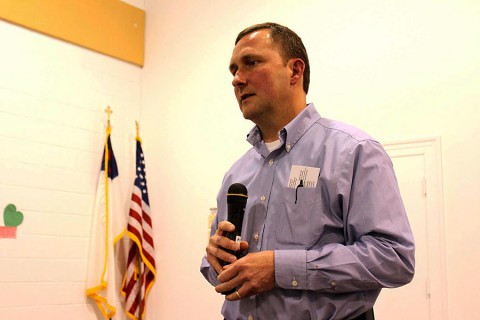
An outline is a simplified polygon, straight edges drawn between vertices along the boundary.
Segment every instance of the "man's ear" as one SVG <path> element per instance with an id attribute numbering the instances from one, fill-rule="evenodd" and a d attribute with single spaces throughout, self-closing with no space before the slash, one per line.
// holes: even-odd
<path id="1" fill-rule="evenodd" d="M 292 74 L 290 80 L 290 84 L 293 85 L 297 84 L 303 77 L 304 69 L 305 69 L 305 65 L 304 61 L 298 58 L 294 58 L 289 61 L 290 67 L 291 65 Z M 304 84 L 300 82 L 302 86 Z"/>

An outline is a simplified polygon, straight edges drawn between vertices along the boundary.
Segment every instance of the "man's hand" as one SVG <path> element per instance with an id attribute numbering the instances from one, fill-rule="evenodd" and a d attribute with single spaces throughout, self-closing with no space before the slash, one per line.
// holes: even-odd
<path id="1" fill-rule="evenodd" d="M 225 232 L 232 232 L 235 230 L 235 226 L 231 223 L 227 221 L 220 222 L 216 231 L 214 235 L 210 239 L 206 249 L 207 256 L 207 260 L 210 264 L 216 271 L 219 275 L 223 270 L 220 259 L 228 263 L 232 263 L 238 259 L 235 256 L 225 251 L 227 249 L 233 251 L 246 250 L 248 247 L 248 243 L 244 241 L 238 243 L 224 236 Z"/>
<path id="2" fill-rule="evenodd" d="M 225 298 L 231 301 L 262 293 L 273 289 L 275 286 L 274 251 L 261 251 L 263 252 L 250 253 L 227 266 L 225 266 L 223 272 L 219 273 L 218 280 L 222 283 L 215 288 L 217 292 L 226 292 L 233 289 L 237 290 Z"/>

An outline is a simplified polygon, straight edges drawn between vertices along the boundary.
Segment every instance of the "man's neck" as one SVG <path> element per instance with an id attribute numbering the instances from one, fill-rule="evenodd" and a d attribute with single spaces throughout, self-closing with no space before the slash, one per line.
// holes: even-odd
<path id="1" fill-rule="evenodd" d="M 297 107 L 289 108 L 284 109 L 284 111 L 272 116 L 266 121 L 262 123 L 256 123 L 262 133 L 262 137 L 265 142 L 272 142 L 278 139 L 278 132 L 282 129 L 296 117 L 306 106 L 306 102 L 301 103 L 303 104 L 298 104 Z"/>

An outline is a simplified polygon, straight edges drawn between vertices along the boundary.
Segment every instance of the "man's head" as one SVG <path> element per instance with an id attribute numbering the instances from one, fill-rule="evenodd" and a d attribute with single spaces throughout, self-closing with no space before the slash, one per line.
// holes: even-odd
<path id="1" fill-rule="evenodd" d="M 303 89 L 306 95 L 308 93 L 310 78 L 310 69 L 308 57 L 305 47 L 300 37 L 295 32 L 284 26 L 275 23 L 267 22 L 266 23 L 256 24 L 245 29 L 239 33 L 235 41 L 235 45 L 245 36 L 261 29 L 269 29 L 272 37 L 273 43 L 277 45 L 280 51 L 280 53 L 285 63 L 292 58 L 299 58 L 304 61 L 305 66 L 303 74 Z"/>
<path id="2" fill-rule="evenodd" d="M 286 50 L 279 40 L 275 41 L 271 29 L 264 27 L 251 27 L 239 35 L 231 57 L 229 69 L 233 76 L 232 84 L 237 101 L 245 119 L 253 121 L 260 129 L 265 140 L 276 137 L 279 130 L 288 123 L 306 107 L 306 92 L 304 84 L 305 69 L 306 52 L 300 39 L 295 35 L 297 42 L 303 50 L 299 55 L 305 58 L 297 57 L 296 51 L 292 49 L 292 45 L 285 45 L 291 49 Z M 285 27 L 279 26 L 283 34 L 287 32 Z M 292 35 L 286 37 L 292 38 Z"/>

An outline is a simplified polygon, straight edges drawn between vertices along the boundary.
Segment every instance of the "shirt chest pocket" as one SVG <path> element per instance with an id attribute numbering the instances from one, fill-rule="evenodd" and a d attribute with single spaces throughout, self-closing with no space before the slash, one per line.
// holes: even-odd
<path id="1" fill-rule="evenodd" d="M 322 217 L 324 211 L 321 193 L 317 188 L 284 188 L 285 196 L 282 204 L 276 213 L 277 219 L 275 231 L 276 249 L 308 249 L 315 245 L 320 238 L 324 230 L 324 225 Z"/>

